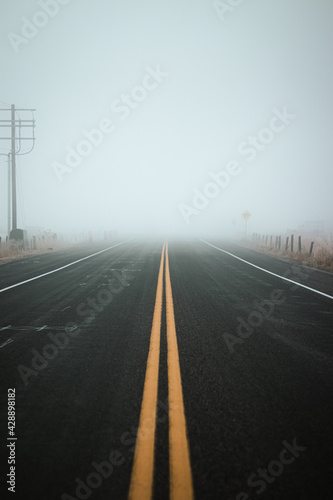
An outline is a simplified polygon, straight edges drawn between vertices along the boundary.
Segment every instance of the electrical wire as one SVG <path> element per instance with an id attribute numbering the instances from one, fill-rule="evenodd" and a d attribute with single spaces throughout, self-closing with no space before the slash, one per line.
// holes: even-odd
<path id="1" fill-rule="evenodd" d="M 21 118 L 18 112 L 16 112 L 19 117 L 19 139 L 18 137 L 19 143 L 19 148 L 16 154 L 21 156 L 24 155 L 28 154 L 32 152 L 35 146 L 35 133 L 34 128 L 35 130 L 35 124 L 34 113 L 35 112 L 31 111 L 33 124 L 32 125 L 32 136 L 31 138 L 32 142 L 32 146 L 29 151 L 21 153 L 20 154 L 21 148 Z"/>
<path id="2" fill-rule="evenodd" d="M 15 154 L 16 155 L 26 155 L 32 152 L 35 146 L 35 124 L 34 111 L 32 110 L 28 110 L 30 111 L 32 115 L 32 120 L 31 118 L 32 124 L 31 126 L 32 130 L 32 137 L 29 139 L 32 141 L 32 145 L 30 149 L 27 151 L 21 152 L 22 148 L 22 144 L 21 131 L 22 127 L 21 122 L 21 117 L 18 111 L 15 110 L 15 113 L 18 117 L 19 126 L 18 124 L 19 133 L 18 137 L 16 137 L 17 142 L 18 140 L 18 149 L 16 149 Z M 10 149 L 0 147 L 0 151 L 1 150 L 9 152 L 12 150 Z M 0 153 L 0 155 L 6 155 L 9 153 Z M 1 100 L 0 103 L 5 104 Z M 16 123 L 15 126 L 16 128 Z"/>

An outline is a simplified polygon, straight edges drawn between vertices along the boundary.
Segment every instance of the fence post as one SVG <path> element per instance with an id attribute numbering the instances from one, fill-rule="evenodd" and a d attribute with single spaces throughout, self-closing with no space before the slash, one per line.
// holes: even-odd
<path id="1" fill-rule="evenodd" d="M 292 234 L 290 238 L 291 238 L 290 243 L 291 248 L 291 252 L 293 252 L 294 248 L 294 235 Z"/>
<path id="2" fill-rule="evenodd" d="M 281 250 L 281 236 L 279 236 L 279 245 L 278 249 Z"/>
<path id="3" fill-rule="evenodd" d="M 289 246 L 289 236 L 287 236 L 286 239 L 285 247 L 285 251 L 287 251 Z"/>
<path id="4" fill-rule="evenodd" d="M 298 238 L 298 252 L 301 253 L 301 234 Z"/>
<path id="5" fill-rule="evenodd" d="M 314 242 L 312 241 L 310 245 L 309 255 L 311 256 L 313 251 Z"/>

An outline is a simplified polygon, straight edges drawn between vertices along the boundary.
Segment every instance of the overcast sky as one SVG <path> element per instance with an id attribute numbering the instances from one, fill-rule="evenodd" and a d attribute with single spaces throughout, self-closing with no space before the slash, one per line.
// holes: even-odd
<path id="1" fill-rule="evenodd" d="M 333 28 L 333 2 L 329 0 L 258 0 L 214 2 L 210 0 L 93 0 L 13 0 L 1 3 L 1 54 L 0 107 L 5 108 L 12 104 L 22 108 L 36 108 L 36 141 L 34 150 L 28 155 L 18 157 L 18 227 L 36 226 L 57 231 L 109 230 L 166 233 L 170 231 L 203 233 L 208 228 L 216 235 L 242 227 L 241 213 L 250 211 L 249 230 L 264 233 L 296 228 L 308 221 L 324 221 L 328 229 L 332 230 Z M 0 234 L 7 233 L 7 156 L 0 156 L 1 204 Z M 1 139 L 1 152 L 7 154 L 10 143 Z M 30 141 L 22 141 L 21 153 L 30 148 Z M 21 119 L 31 119 L 30 113 L 19 112 Z M 10 119 L 10 113 L 1 111 L 1 119 Z"/>

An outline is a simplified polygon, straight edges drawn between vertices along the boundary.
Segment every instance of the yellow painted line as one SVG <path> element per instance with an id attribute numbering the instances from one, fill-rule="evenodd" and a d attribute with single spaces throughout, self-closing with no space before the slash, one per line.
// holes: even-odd
<path id="1" fill-rule="evenodd" d="M 129 492 L 129 500 L 151 500 L 153 489 L 154 457 L 157 401 L 160 348 L 160 338 L 162 307 L 163 289 L 163 276 L 165 245 L 162 250 L 158 279 L 151 334 L 142 402 L 138 432 Z"/>
<path id="2" fill-rule="evenodd" d="M 169 403 L 169 448 L 170 488 L 170 500 L 190 500 L 194 499 L 192 476 L 188 441 L 187 436 L 180 368 L 174 313 L 168 254 L 168 244 L 166 250 L 165 282 L 166 298 L 167 334 L 168 356 L 168 381 Z"/>

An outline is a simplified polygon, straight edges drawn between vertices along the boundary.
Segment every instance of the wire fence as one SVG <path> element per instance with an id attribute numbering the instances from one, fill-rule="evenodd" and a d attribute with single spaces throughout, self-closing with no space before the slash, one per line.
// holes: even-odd
<path id="1" fill-rule="evenodd" d="M 303 261 L 311 262 L 328 268 L 333 268 L 333 240 L 332 235 L 322 236 L 315 236 L 296 234 L 295 233 L 280 235 L 253 233 L 252 236 L 252 243 L 262 248 L 278 254 L 288 255 Z"/>

